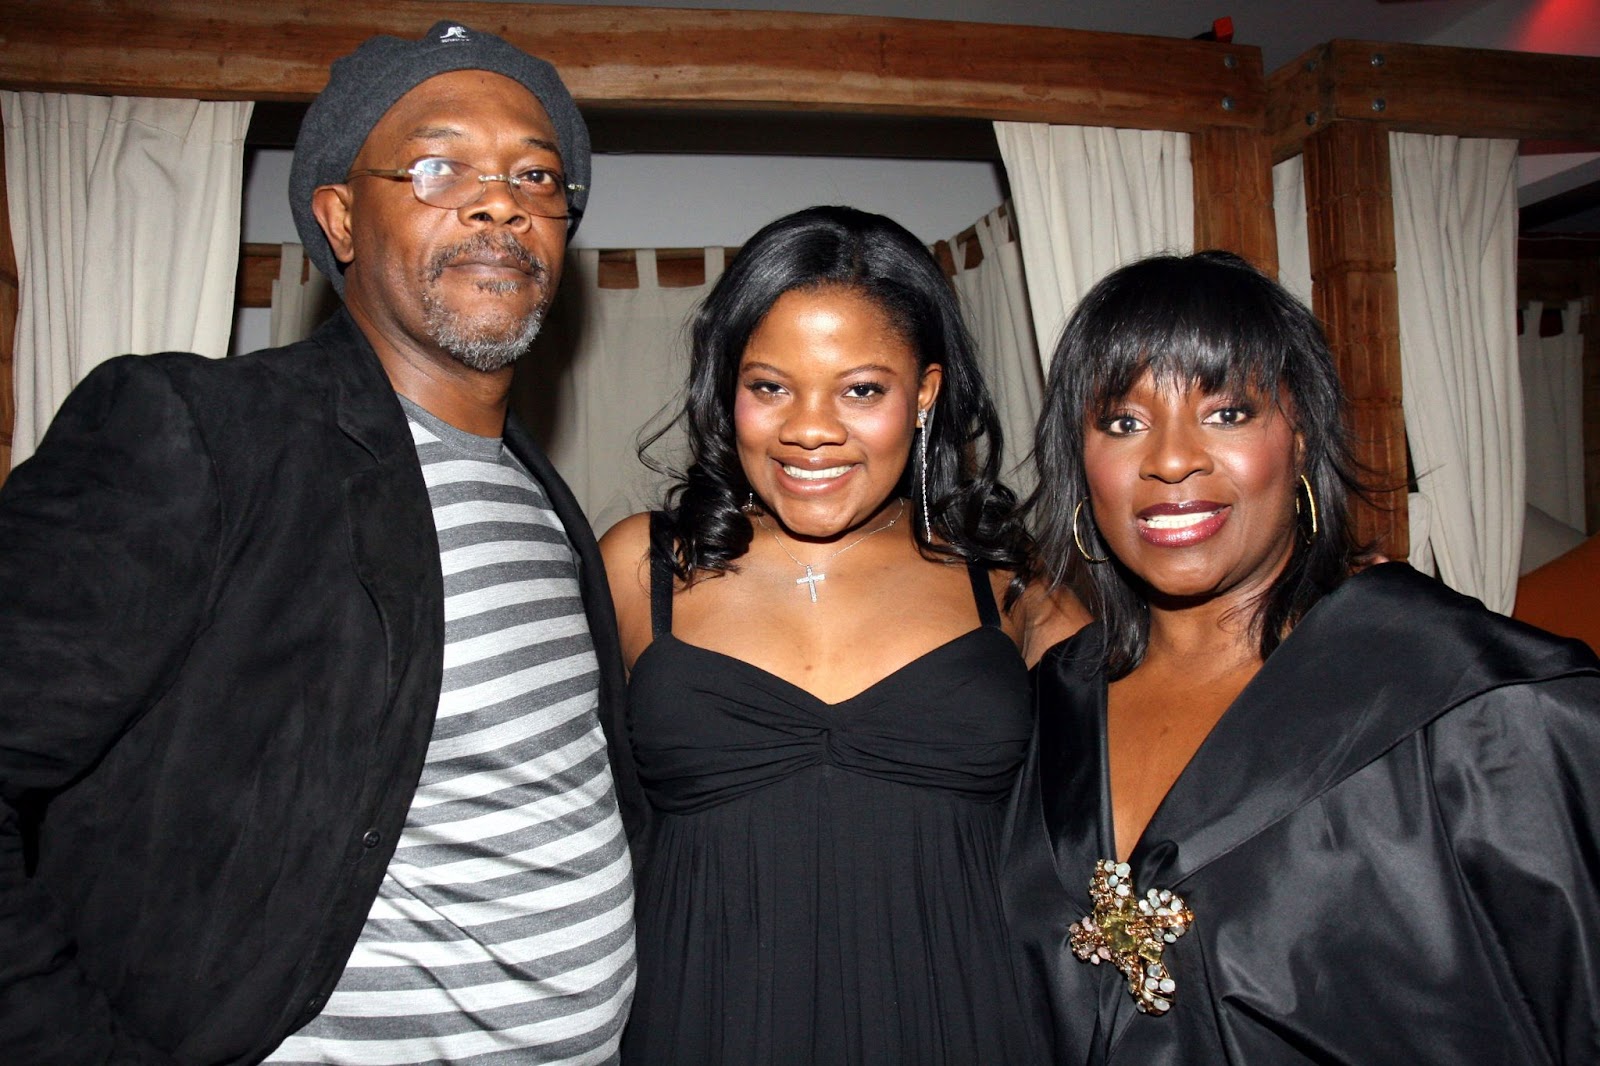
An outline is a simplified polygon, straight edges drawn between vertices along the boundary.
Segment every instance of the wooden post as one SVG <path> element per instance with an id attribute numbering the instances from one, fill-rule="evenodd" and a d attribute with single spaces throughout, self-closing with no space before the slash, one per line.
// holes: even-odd
<path id="1" fill-rule="evenodd" d="M 1236 252 L 1273 277 L 1278 273 L 1278 258 L 1273 200 L 1270 143 L 1264 131 L 1214 127 L 1191 134 L 1191 158 L 1194 177 L 1195 249 L 1216 248 Z"/>
<path id="2" fill-rule="evenodd" d="M 1393 559 L 1404 560 L 1409 553 L 1406 446 L 1402 402 L 1398 301 L 1388 131 L 1374 124 L 1335 121 L 1312 133 L 1304 142 L 1304 166 L 1314 310 L 1324 323 L 1352 408 L 1352 427 L 1357 459 L 1364 465 L 1376 507 L 1357 504 L 1353 516 L 1356 535 Z"/>
<path id="3" fill-rule="evenodd" d="M 2 132 L 0 132 L 0 485 L 4 484 L 11 467 L 15 421 L 14 364 L 14 348 L 19 309 L 19 279 L 9 221 Z"/>

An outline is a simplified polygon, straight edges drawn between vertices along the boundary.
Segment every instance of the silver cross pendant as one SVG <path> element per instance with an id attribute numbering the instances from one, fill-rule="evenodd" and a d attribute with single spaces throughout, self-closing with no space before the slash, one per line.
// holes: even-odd
<path id="1" fill-rule="evenodd" d="M 813 567 L 808 564 L 803 564 L 805 571 L 805 575 L 795 580 L 796 585 L 804 584 L 808 585 L 811 603 L 816 603 L 818 599 L 816 586 L 818 582 L 825 580 L 827 574 L 814 572 Z"/>

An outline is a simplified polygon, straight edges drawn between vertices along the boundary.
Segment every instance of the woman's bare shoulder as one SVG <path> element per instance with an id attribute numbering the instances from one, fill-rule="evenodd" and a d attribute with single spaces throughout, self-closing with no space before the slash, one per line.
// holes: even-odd
<path id="1" fill-rule="evenodd" d="M 650 514 L 638 513 L 618 521 L 601 538 L 599 544 L 622 639 L 625 661 L 629 666 L 650 640 L 650 585 L 649 568 Z"/>
<path id="2" fill-rule="evenodd" d="M 620 565 L 625 568 L 642 563 L 648 556 L 650 533 L 650 512 L 640 512 L 622 519 L 616 523 L 600 538 L 599 545 L 608 572 L 614 580 L 618 572 L 613 568 Z"/>
<path id="3" fill-rule="evenodd" d="M 1023 647 L 1024 658 L 1031 668 L 1048 649 L 1076 633 L 1092 620 L 1092 616 L 1077 596 L 1066 586 L 1052 586 L 1040 579 L 1026 586 L 1014 609 L 1022 614 L 1025 625 Z"/>

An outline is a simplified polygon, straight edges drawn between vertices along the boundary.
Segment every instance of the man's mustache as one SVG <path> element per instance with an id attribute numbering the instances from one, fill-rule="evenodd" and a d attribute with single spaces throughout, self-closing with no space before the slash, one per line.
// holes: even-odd
<path id="1" fill-rule="evenodd" d="M 426 282 L 436 282 L 448 267 L 460 261 L 478 258 L 502 258 L 510 261 L 538 281 L 544 281 L 548 275 L 548 269 L 542 260 L 507 232 L 497 234 L 481 233 L 437 252 L 430 258 L 426 272 Z"/>

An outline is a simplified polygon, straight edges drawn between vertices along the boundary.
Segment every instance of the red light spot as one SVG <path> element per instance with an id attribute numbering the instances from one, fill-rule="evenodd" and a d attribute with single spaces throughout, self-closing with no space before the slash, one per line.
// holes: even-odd
<path id="1" fill-rule="evenodd" d="M 1566 54 L 1600 54 L 1600 0 L 1542 0 L 1525 17 L 1520 28 L 1515 31 L 1509 46 L 1524 51 Z"/>

